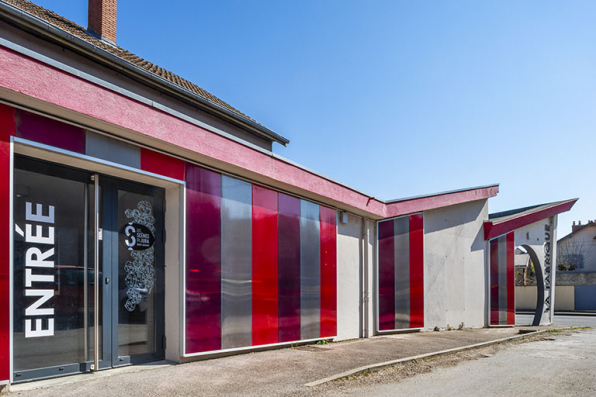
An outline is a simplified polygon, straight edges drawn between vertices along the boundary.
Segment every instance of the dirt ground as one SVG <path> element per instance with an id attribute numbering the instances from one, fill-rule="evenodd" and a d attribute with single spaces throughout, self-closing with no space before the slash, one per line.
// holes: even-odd
<path id="1" fill-rule="evenodd" d="M 388 384 L 394 384 L 417 375 L 429 373 L 440 368 L 447 368 L 456 366 L 464 362 L 492 357 L 499 352 L 510 348 L 517 345 L 546 340 L 553 340 L 555 336 L 567 336 L 582 330 L 580 329 L 573 329 L 562 331 L 553 331 L 540 334 L 521 339 L 515 340 L 480 348 L 418 360 L 378 370 L 344 378 L 314 387 L 309 395 L 315 396 L 322 395 L 333 395 L 337 393 L 341 394 L 342 390 L 346 390 L 364 386 Z"/>

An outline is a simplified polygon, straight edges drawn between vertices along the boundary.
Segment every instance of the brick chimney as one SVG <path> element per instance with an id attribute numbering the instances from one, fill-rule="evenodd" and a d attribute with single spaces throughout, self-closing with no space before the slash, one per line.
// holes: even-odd
<path id="1" fill-rule="evenodd" d="M 572 232 L 574 232 L 580 228 L 582 227 L 581 221 L 580 220 L 578 225 L 577 223 L 577 226 L 575 221 L 573 221 L 572 228 Z"/>
<path id="2" fill-rule="evenodd" d="M 95 34 L 100 38 L 113 44 L 116 44 L 117 24 L 117 0 L 89 0 L 88 5 L 88 30 Z"/>

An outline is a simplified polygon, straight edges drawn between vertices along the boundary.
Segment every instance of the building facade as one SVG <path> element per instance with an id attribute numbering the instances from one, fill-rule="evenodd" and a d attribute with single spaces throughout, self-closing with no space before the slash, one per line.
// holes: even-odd
<path id="1" fill-rule="evenodd" d="M 330 339 L 339 340 L 366 337 L 385 332 L 439 328 L 462 324 L 469 328 L 512 324 L 511 246 L 523 244 L 537 245 L 538 259 L 550 273 L 550 233 L 530 242 L 521 241 L 527 228 L 541 228 L 556 234 L 556 215 L 572 207 L 574 199 L 490 219 L 487 200 L 498 193 L 498 184 L 389 201 L 380 200 L 325 177 L 272 153 L 273 145 L 290 142 L 199 87 L 116 46 L 115 2 L 90 1 L 90 29 L 85 29 L 26 0 L 0 0 L 0 384 L 92 371 L 164 359 L 180 362 L 232 352 Z M 535 309 L 544 313 L 551 282 L 545 273 L 543 301 Z M 550 313 L 537 321 L 550 322 Z"/>

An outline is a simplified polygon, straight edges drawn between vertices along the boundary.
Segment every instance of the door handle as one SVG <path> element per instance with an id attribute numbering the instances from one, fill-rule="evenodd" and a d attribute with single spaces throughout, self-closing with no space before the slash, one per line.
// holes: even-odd
<path id="1" fill-rule="evenodd" d="M 110 281 L 110 279 L 111 278 L 107 277 L 105 279 L 105 284 L 108 285 Z"/>

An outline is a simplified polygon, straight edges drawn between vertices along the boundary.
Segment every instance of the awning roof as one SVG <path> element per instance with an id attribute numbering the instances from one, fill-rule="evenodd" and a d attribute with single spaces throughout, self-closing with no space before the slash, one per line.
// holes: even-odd
<path id="1" fill-rule="evenodd" d="M 496 213 L 489 215 L 489 220 L 484 222 L 484 239 L 488 240 L 510 232 L 522 227 L 569 210 L 574 205 L 578 198 L 560 201 L 522 208 Z"/>

